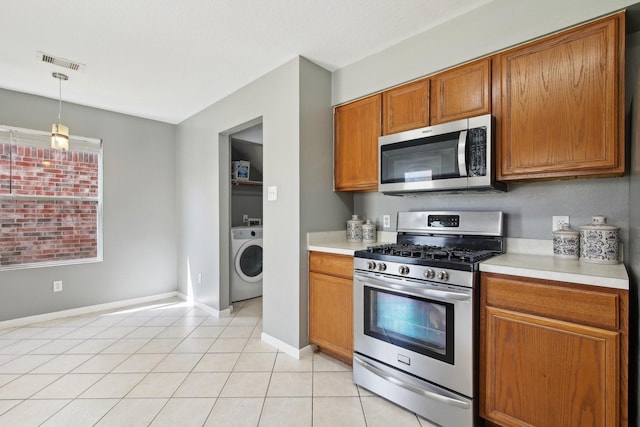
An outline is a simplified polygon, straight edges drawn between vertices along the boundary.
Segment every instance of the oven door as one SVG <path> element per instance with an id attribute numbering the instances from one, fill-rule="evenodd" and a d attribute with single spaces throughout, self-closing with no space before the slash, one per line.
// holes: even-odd
<path id="1" fill-rule="evenodd" d="M 354 275 L 354 351 L 358 353 L 468 397 L 474 398 L 475 361 L 474 357 L 477 302 L 474 295 L 474 289 L 470 288 L 397 278 L 385 275 L 357 271 Z"/>

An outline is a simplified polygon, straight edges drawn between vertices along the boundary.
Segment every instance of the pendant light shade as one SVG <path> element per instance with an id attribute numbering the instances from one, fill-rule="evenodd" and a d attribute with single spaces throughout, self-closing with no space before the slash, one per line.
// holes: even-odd
<path id="1" fill-rule="evenodd" d="M 61 84 L 62 80 L 68 80 L 68 76 L 64 74 L 55 72 L 51 75 L 59 80 L 59 101 L 58 124 L 54 123 L 52 126 L 51 143 L 51 147 L 52 149 L 65 151 L 69 149 L 69 128 L 66 126 L 61 124 Z"/>
<path id="2" fill-rule="evenodd" d="M 60 124 L 55 124 L 55 122 L 52 126 L 51 147 L 53 149 L 65 151 L 69 149 L 69 130 L 67 126 Z"/>

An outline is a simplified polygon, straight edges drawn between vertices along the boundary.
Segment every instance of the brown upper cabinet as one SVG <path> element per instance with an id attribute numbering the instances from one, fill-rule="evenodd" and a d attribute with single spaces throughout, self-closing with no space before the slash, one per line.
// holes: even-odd
<path id="1" fill-rule="evenodd" d="M 460 66 L 433 76 L 431 80 L 431 125 L 491 113 L 491 73 L 490 58 L 477 61 Z"/>
<path id="2" fill-rule="evenodd" d="M 429 126 L 429 79 L 424 79 L 400 86 L 383 92 L 383 135 L 391 134 L 399 132 Z"/>
<path id="3" fill-rule="evenodd" d="M 334 115 L 334 128 L 335 132 L 334 147 L 334 190 L 339 191 L 377 191 L 378 155 L 377 150 L 378 138 L 381 133 L 380 115 L 381 109 L 381 95 L 377 94 L 351 103 L 336 107 Z"/>
<path id="4" fill-rule="evenodd" d="M 383 92 L 383 135 L 390 134 L 455 120 L 491 113 L 491 63 L 489 57 L 478 61 L 453 68 L 435 75 L 428 79 L 424 79 L 397 87 Z"/>
<path id="5" fill-rule="evenodd" d="M 498 122 L 497 165 L 497 179 L 501 181 L 565 178 L 585 176 L 620 176 L 624 171 L 624 93 L 624 14 L 618 14 L 502 52 L 497 58 L 499 70 L 494 83 L 500 87 L 500 97 L 493 109 Z"/>

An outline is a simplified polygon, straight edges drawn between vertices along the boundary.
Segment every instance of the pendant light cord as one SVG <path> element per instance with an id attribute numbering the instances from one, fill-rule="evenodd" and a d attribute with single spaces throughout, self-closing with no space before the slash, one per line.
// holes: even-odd
<path id="1" fill-rule="evenodd" d="M 58 79 L 59 81 L 59 101 L 58 122 L 59 126 L 61 123 L 61 114 L 62 92 L 62 80 L 68 80 L 68 79 L 67 75 L 61 73 L 55 72 L 51 74 L 53 77 Z"/>
<path id="2" fill-rule="evenodd" d="M 61 86 L 62 78 L 58 77 L 59 83 L 59 107 L 58 120 L 58 124 L 61 124 Z"/>

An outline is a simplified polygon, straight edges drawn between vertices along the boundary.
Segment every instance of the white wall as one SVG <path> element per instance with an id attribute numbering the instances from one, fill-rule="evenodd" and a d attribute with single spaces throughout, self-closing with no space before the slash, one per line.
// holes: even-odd
<path id="1" fill-rule="evenodd" d="M 4 271 L 0 272 L 0 321 L 176 291 L 177 266 L 176 255 L 176 223 L 175 126 L 168 124 L 63 102 L 64 121 L 74 135 L 103 139 L 104 155 L 104 262 L 96 263 Z M 47 131 L 57 116 L 58 102 L 54 100 L 0 89 L 0 122 L 7 125 Z M 52 294 L 53 280 L 63 280 L 63 292 Z"/>
<path id="2" fill-rule="evenodd" d="M 332 103 L 336 105 L 445 69 L 535 38 L 620 9 L 637 2 L 636 0 L 494 0 L 482 6 L 443 24 L 334 72 L 332 78 Z"/>
<path id="3" fill-rule="evenodd" d="M 263 332 L 297 349 L 306 345 L 307 306 L 306 293 L 306 252 L 302 250 L 305 232 L 314 224 L 315 212 L 311 218 L 303 205 L 308 202 L 306 183 L 316 194 L 311 206 L 317 206 L 319 212 L 332 212 L 336 215 L 324 215 L 318 226 L 335 229 L 345 216 L 341 196 L 333 193 L 329 175 L 332 169 L 326 165 L 332 149 L 330 91 L 330 73 L 302 58 L 296 58 L 178 125 L 178 188 L 180 212 L 179 267 L 178 285 L 181 292 L 192 294 L 196 300 L 220 311 L 228 309 L 229 241 L 229 134 L 236 132 L 244 124 L 261 118 L 263 125 L 263 214 L 264 218 L 263 299 Z M 278 200 L 267 201 L 268 186 L 277 186 Z M 306 149 L 317 150 L 323 158 L 307 161 Z M 189 270 L 193 277 L 202 272 L 203 284 L 189 283 Z M 326 164 L 320 172 L 313 164 L 317 161 Z M 318 130 L 315 134 L 305 129 Z M 318 90 L 309 89 L 318 84 Z M 308 123 L 318 121 L 315 127 Z"/>

